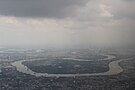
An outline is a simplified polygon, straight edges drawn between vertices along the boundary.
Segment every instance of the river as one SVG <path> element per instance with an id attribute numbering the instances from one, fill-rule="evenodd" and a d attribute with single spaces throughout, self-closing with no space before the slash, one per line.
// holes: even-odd
<path id="1" fill-rule="evenodd" d="M 93 73 L 79 74 L 54 74 L 42 73 L 38 73 L 33 71 L 26 66 L 22 64 L 22 62 L 27 61 L 33 61 L 38 59 L 24 60 L 16 61 L 12 63 L 11 64 L 16 67 L 18 71 L 26 74 L 33 75 L 37 77 L 43 76 L 48 77 L 68 77 L 83 76 L 90 76 L 105 75 L 115 75 L 120 73 L 124 71 L 123 70 L 119 65 L 120 62 L 123 61 L 128 60 L 131 58 L 127 59 L 122 59 L 110 62 L 109 65 L 109 70 L 107 72 L 97 73 Z M 102 60 L 109 60 L 115 58 L 115 56 L 111 55 L 104 55 L 108 57 L 104 59 L 99 59 Z M 75 59 L 71 58 L 73 59 L 69 58 L 65 58 L 68 59 L 80 61 L 85 61 L 82 59 Z M 87 61 L 89 60 L 84 60 Z"/>

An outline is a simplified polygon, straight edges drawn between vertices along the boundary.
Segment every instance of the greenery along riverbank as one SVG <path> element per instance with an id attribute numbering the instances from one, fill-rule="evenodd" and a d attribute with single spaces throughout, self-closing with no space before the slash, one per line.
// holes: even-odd
<path id="1" fill-rule="evenodd" d="M 92 73 L 97 73 L 104 72 L 109 70 L 108 63 L 109 65 L 109 61 L 77 61 L 71 60 L 55 59 L 48 59 L 44 60 L 40 60 L 30 61 L 26 61 L 21 64 L 23 64 L 29 68 L 33 71 L 38 73 L 42 73 L 57 74 L 77 74 Z"/>

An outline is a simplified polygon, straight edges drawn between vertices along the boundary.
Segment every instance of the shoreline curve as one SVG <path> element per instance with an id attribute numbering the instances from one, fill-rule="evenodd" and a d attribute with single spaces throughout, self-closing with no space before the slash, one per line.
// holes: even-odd
<path id="1" fill-rule="evenodd" d="M 12 63 L 11 64 L 17 68 L 17 71 L 27 74 L 32 75 L 38 77 L 44 76 L 47 77 L 68 77 L 83 76 L 96 76 L 111 75 L 115 75 L 120 73 L 123 72 L 123 68 L 121 68 L 121 66 L 119 64 L 120 62 L 131 59 L 132 58 L 127 58 L 129 59 L 122 59 L 110 62 L 108 66 L 109 66 L 109 70 L 105 72 L 97 73 L 93 73 L 79 74 L 55 74 L 41 73 L 37 73 L 33 71 L 26 66 L 22 64 L 23 62 L 28 61 L 33 61 L 36 59 L 26 60 L 16 61 Z M 112 55 L 104 55 L 108 57 L 104 59 L 101 60 L 109 60 L 117 57 L 114 56 Z M 77 59 L 69 58 L 72 60 L 83 61 L 82 59 Z M 84 61 L 88 61 L 89 60 L 84 60 Z M 67 59 L 69 59 L 68 57 Z"/>

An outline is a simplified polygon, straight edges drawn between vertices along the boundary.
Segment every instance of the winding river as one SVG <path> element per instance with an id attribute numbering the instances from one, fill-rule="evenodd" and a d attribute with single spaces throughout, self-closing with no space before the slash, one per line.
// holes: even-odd
<path id="1" fill-rule="evenodd" d="M 33 71 L 26 66 L 21 63 L 27 61 L 33 61 L 38 59 L 25 60 L 17 61 L 16 61 L 12 63 L 11 64 L 16 67 L 18 71 L 26 74 L 33 75 L 37 77 L 43 76 L 48 77 L 68 77 L 83 76 L 91 76 L 106 75 L 115 75 L 120 73 L 124 71 L 123 70 L 119 65 L 120 62 L 123 61 L 128 60 L 131 58 L 127 59 L 122 59 L 110 62 L 109 65 L 109 70 L 107 72 L 97 73 L 93 73 L 79 74 L 54 74 L 42 73 L 38 73 Z M 105 55 L 103 55 L 108 57 L 103 59 L 98 59 L 101 60 L 109 60 L 117 57 L 113 56 L 114 55 Z M 89 60 L 78 59 L 70 58 L 62 58 L 66 60 L 69 59 L 67 60 L 71 59 L 69 60 L 84 61 L 91 61 Z M 41 60 L 40 58 L 39 60 Z"/>

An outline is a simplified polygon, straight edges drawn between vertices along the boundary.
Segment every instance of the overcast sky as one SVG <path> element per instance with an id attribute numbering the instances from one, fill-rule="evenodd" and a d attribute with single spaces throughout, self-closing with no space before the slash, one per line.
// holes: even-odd
<path id="1" fill-rule="evenodd" d="M 103 45 L 101 46 L 110 45 L 130 45 L 135 44 L 135 0 L 0 0 L 0 45 L 2 46 L 6 45 L 21 46 L 46 46 L 44 47 L 53 46 L 60 47 L 80 45 L 84 46 L 95 45 Z"/>

